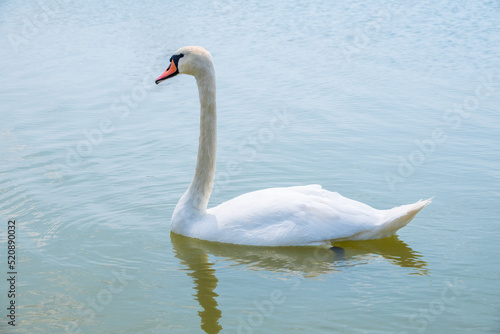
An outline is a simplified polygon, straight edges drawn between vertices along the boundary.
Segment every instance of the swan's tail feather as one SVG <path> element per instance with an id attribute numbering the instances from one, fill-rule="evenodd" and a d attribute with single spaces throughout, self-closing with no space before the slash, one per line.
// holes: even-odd
<path id="1" fill-rule="evenodd" d="M 381 223 L 371 230 L 361 233 L 356 236 L 356 240 L 362 240 L 377 239 L 391 236 L 398 230 L 408 224 L 416 215 L 416 214 L 426 206 L 431 203 L 433 198 L 430 198 L 426 200 L 421 200 L 414 204 L 404 205 L 387 210 L 381 219 Z"/>

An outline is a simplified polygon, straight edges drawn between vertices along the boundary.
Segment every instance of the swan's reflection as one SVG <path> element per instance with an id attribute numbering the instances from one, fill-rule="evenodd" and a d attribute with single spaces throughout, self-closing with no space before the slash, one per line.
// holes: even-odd
<path id="1" fill-rule="evenodd" d="M 221 315 L 216 299 L 218 296 L 215 290 L 218 281 L 208 255 L 225 258 L 231 261 L 233 266 L 244 266 L 248 269 L 292 273 L 305 277 L 315 277 L 325 274 L 343 270 L 356 265 L 370 263 L 381 256 L 396 265 L 414 269 L 413 274 L 427 274 L 427 263 L 422 260 L 420 255 L 395 236 L 377 240 L 335 243 L 335 250 L 321 247 L 266 247 L 225 244 L 195 239 L 172 233 L 171 238 L 176 257 L 189 268 L 188 275 L 194 279 L 196 293 L 195 297 L 204 311 L 199 312 L 201 320 L 201 328 L 207 333 L 219 333 L 222 328 L 219 322 Z"/>
<path id="2" fill-rule="evenodd" d="M 194 280 L 196 292 L 195 296 L 203 310 L 198 313 L 201 319 L 201 328 L 207 333 L 218 333 L 222 328 L 218 322 L 221 316 L 221 312 L 217 307 L 217 302 L 215 298 L 219 295 L 214 291 L 217 285 L 218 280 L 215 275 L 215 271 L 212 267 L 213 263 L 209 261 L 207 253 L 203 249 L 193 246 L 190 242 L 190 238 L 171 233 L 171 239 L 174 246 L 175 256 L 180 259 L 182 263 L 186 265 L 190 270 L 188 273 Z"/>

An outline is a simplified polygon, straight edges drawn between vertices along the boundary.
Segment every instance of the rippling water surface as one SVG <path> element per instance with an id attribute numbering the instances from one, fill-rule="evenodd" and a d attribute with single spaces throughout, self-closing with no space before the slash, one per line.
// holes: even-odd
<path id="1" fill-rule="evenodd" d="M 36 2 L 4 1 L 0 4 L 1 57 L 0 188 L 2 333 L 18 333 L 497 333 L 500 329 L 499 279 L 500 93 L 500 7 L 496 1 L 425 1 L 409 5 L 380 1 L 318 2 L 276 1 L 269 3 L 253 1 L 68 1 L 44 0 Z M 216 181 L 211 206 L 240 194 L 267 187 L 315 183 L 380 209 L 435 196 L 434 201 L 396 236 L 382 240 L 338 244 L 345 252 L 311 248 L 268 248 L 221 245 L 170 235 L 169 224 L 174 206 L 192 178 L 196 156 L 198 131 L 198 98 L 194 78 L 183 75 L 155 87 L 154 80 L 166 67 L 171 53 L 185 45 L 202 45 L 211 51 L 215 61 L 218 89 L 219 139 Z M 7 220 L 17 221 L 16 327 L 7 324 Z"/>

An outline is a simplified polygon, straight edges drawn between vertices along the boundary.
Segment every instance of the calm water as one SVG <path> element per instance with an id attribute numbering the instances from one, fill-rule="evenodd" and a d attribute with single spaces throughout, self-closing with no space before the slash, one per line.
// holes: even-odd
<path id="1" fill-rule="evenodd" d="M 44 0 L 37 2 L 4 1 L 0 3 L 1 58 L 0 193 L 1 333 L 500 333 L 499 279 L 500 133 L 500 7 L 497 1 L 425 1 L 409 6 L 380 1 L 308 2 L 275 1 L 271 4 L 254 1 L 98 1 Z M 267 187 L 319 183 L 325 188 L 382 209 L 434 196 L 435 200 L 395 237 L 376 241 L 339 244 L 345 255 L 315 248 L 261 248 L 214 244 L 170 235 L 169 224 L 174 206 L 190 182 L 196 159 L 199 115 L 196 85 L 193 77 L 181 76 L 156 87 L 153 80 L 165 69 L 171 53 L 183 45 L 202 45 L 212 52 L 216 64 L 218 88 L 219 140 L 216 182 L 211 206 L 240 194 Z M 16 327 L 7 324 L 7 220 L 17 220 Z"/>

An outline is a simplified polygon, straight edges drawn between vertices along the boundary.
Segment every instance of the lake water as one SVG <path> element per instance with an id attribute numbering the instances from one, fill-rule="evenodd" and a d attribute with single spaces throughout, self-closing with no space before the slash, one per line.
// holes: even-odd
<path id="1" fill-rule="evenodd" d="M 500 57 L 500 4 L 496 1 L 422 1 L 417 4 L 377 1 L 312 2 L 278 1 L 100 1 L 42 0 L 35 2 L 5 1 L 0 2 L 1 59 L 0 66 L 0 197 L 1 333 L 500 333 L 500 225 Z M 375 241 L 343 243 L 344 256 L 319 248 L 259 248 L 217 244 L 171 235 L 169 223 L 175 205 L 193 176 L 197 148 L 199 108 L 195 79 L 181 75 L 156 87 L 153 80 L 164 71 L 173 52 L 184 45 L 202 45 L 213 53 L 217 75 L 219 127 L 216 185 L 209 205 L 215 205 L 243 193 L 268 187 L 319 183 L 325 188 L 382 209 L 435 196 L 434 201 L 394 237 Z M 7 266 L 8 220 L 16 220 L 15 298 L 8 298 L 10 270 Z M 15 327 L 8 324 L 9 300 L 15 300 Z"/>

